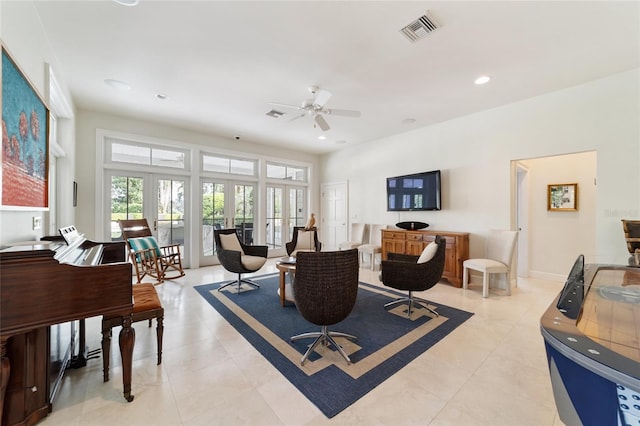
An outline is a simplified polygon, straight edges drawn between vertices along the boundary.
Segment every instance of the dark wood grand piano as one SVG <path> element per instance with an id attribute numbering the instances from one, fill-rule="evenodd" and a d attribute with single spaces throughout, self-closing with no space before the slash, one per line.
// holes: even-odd
<path id="1" fill-rule="evenodd" d="M 84 357 L 84 319 L 98 315 L 123 316 L 123 325 L 119 338 L 123 369 L 124 399 L 131 401 L 132 354 L 136 335 L 131 325 L 132 303 L 131 265 L 125 262 L 125 242 L 97 243 L 87 240 L 71 226 L 60 230 L 66 241 L 47 242 L 9 247 L 0 250 L 0 338 L 1 350 L 0 373 L 0 417 L 3 425 L 31 425 L 46 416 L 52 410 L 50 365 L 51 325 L 80 320 L 80 358 Z"/>

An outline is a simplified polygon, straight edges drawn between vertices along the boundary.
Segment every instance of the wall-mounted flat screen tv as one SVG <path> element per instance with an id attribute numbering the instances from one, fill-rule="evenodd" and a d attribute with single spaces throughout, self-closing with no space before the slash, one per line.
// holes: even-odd
<path id="1" fill-rule="evenodd" d="M 387 211 L 406 211 L 437 210 L 441 210 L 441 175 L 440 170 L 432 171 L 400 176 L 387 178 Z"/>

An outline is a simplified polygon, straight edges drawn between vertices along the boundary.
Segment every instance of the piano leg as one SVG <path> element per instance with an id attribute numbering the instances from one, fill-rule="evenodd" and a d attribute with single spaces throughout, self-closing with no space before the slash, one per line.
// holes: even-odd
<path id="1" fill-rule="evenodd" d="M 102 341 L 101 343 L 102 347 L 103 367 L 103 381 L 105 382 L 109 381 L 109 372 L 110 350 L 112 333 L 111 328 L 105 330 L 103 327 L 102 334 Z"/>
<path id="2" fill-rule="evenodd" d="M 7 342 L 8 338 L 3 337 L 0 343 L 0 422 L 3 417 L 3 412 L 4 402 L 6 391 L 8 384 L 10 372 L 10 361 L 6 354 L 7 348 Z"/>
<path id="3" fill-rule="evenodd" d="M 132 314 L 127 316 L 123 317 L 123 326 L 119 335 L 119 341 L 123 370 L 123 374 L 124 396 L 127 401 L 130 402 L 135 398 L 131 393 L 132 369 L 133 350 L 135 342 L 135 331 L 132 327 Z"/>

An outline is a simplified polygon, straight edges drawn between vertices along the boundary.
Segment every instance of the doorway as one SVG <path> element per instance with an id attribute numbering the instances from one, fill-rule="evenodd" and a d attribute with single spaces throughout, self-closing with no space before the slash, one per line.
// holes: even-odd
<path id="1" fill-rule="evenodd" d="M 203 179 L 201 183 L 201 220 L 200 233 L 201 237 L 200 252 L 200 266 L 219 264 L 215 255 L 214 234 L 215 229 L 235 228 L 241 241 L 246 244 L 250 245 L 254 242 L 256 194 L 256 184 L 252 182 L 244 182 L 225 180 Z"/>
<path id="2" fill-rule="evenodd" d="M 123 240 L 118 221 L 122 219 L 139 219 L 146 218 L 160 246 L 179 243 L 184 266 L 188 266 L 190 262 L 189 247 L 184 244 L 186 233 L 188 236 L 189 222 L 188 201 L 186 197 L 187 178 L 178 176 L 138 173 L 109 172 L 107 178 L 108 190 L 104 192 L 108 198 L 105 204 L 108 210 L 105 231 L 112 241 Z"/>
<path id="3" fill-rule="evenodd" d="M 347 241 L 348 237 L 347 233 L 348 203 L 348 189 L 346 181 L 345 182 L 321 184 L 321 199 L 323 247 L 327 247 L 327 250 L 336 250 L 340 242 Z"/>
<path id="4" fill-rule="evenodd" d="M 307 192 L 306 187 L 302 187 L 291 185 L 277 185 L 269 184 L 266 188 L 266 243 L 270 250 L 270 255 L 275 256 L 284 256 L 286 253 L 285 248 L 285 244 L 292 239 L 293 232 L 293 228 L 297 226 L 305 226 L 307 219 Z"/>

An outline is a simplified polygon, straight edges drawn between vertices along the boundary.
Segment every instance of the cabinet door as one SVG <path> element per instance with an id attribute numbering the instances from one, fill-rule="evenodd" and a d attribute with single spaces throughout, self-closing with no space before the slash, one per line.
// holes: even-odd
<path id="1" fill-rule="evenodd" d="M 445 252 L 445 262 L 443 274 L 444 278 L 449 279 L 454 278 L 458 275 L 457 271 L 458 265 L 456 258 L 456 238 L 451 236 L 444 236 L 446 241 Z M 435 234 L 431 234 L 427 235 L 424 235 L 424 243 L 425 245 L 435 240 Z"/>
<path id="2" fill-rule="evenodd" d="M 454 237 L 445 237 L 446 241 L 445 258 L 445 262 L 443 275 L 448 278 L 455 277 L 457 276 L 456 246 L 456 241 Z"/>
<path id="3" fill-rule="evenodd" d="M 382 246 L 383 260 L 386 260 L 386 253 L 404 253 L 405 246 L 405 242 L 402 240 L 388 239 L 384 239 L 382 242 L 383 248 Z"/>
<path id="4" fill-rule="evenodd" d="M 7 343 L 7 355 L 11 361 L 11 373 L 5 396 L 2 420 L 2 425 L 25 424 L 33 424 L 47 415 L 49 411 L 47 377 L 48 355 L 48 343 L 47 326 L 29 332 L 11 337 Z"/>
<path id="5" fill-rule="evenodd" d="M 406 246 L 406 254 L 416 256 L 420 256 L 426 244 L 421 241 L 417 241 L 413 240 L 414 241 L 407 241 Z"/>
<path id="6" fill-rule="evenodd" d="M 410 255 L 419 256 L 422 252 L 426 244 L 423 241 L 423 234 L 420 232 L 406 232 L 406 254 Z"/>

